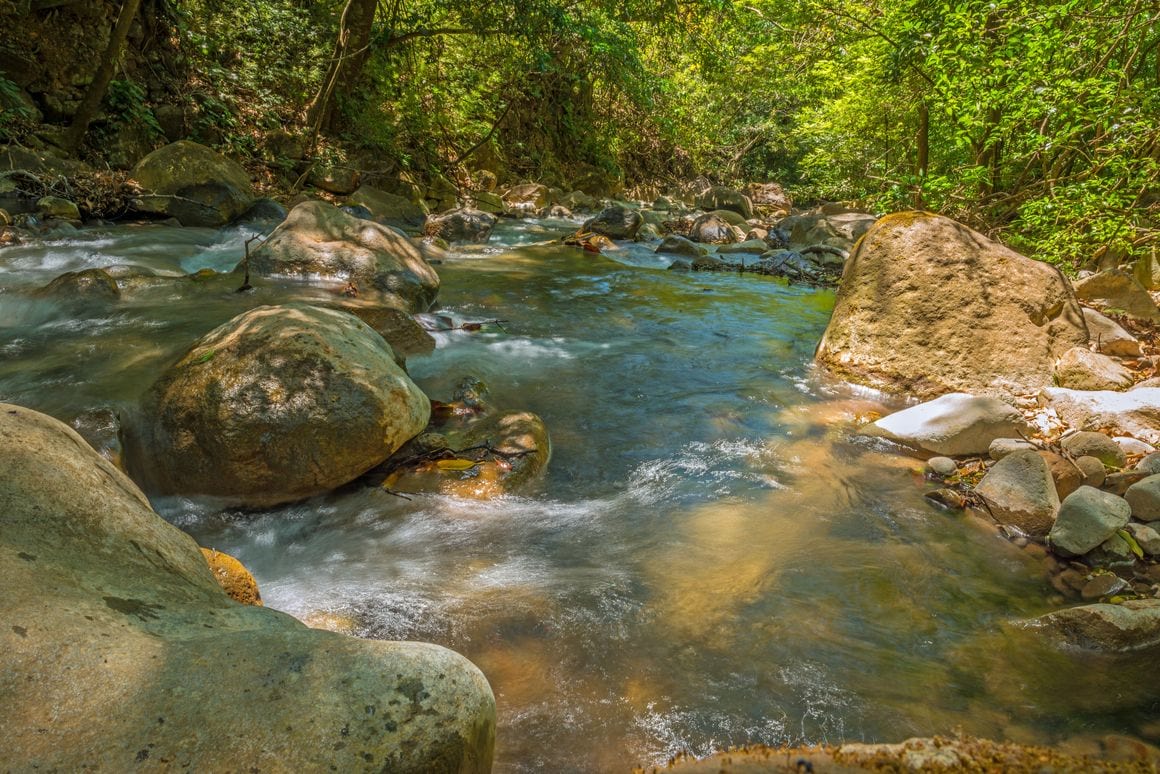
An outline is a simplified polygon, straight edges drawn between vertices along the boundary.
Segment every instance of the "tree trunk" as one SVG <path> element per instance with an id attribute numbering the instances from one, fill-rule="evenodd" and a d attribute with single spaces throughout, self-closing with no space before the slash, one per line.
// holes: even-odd
<path id="1" fill-rule="evenodd" d="M 124 0 L 121 7 L 115 26 L 96 72 L 82 101 L 73 117 L 71 124 L 64 139 L 66 150 L 73 151 L 79 146 L 87 131 L 90 124 L 96 116 L 115 72 L 133 21 L 137 14 L 141 0 Z"/>
<path id="2" fill-rule="evenodd" d="M 332 128 L 336 95 L 350 94 L 356 85 L 369 53 L 369 47 L 378 0 L 348 0 L 341 16 L 334 51 L 325 76 L 307 112 L 307 124 L 315 137 L 319 131 Z"/>
<path id="3" fill-rule="evenodd" d="M 919 102 L 918 113 L 919 122 L 916 140 L 917 152 L 917 183 L 915 191 L 915 209 L 922 209 L 924 205 L 923 190 L 928 171 L 929 155 L 929 110 L 925 100 Z"/>

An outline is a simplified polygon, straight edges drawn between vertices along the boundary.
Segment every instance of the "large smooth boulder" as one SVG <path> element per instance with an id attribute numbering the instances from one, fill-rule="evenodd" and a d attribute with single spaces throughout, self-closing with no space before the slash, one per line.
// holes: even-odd
<path id="1" fill-rule="evenodd" d="M 747 220 L 754 217 L 753 203 L 749 197 L 737 190 L 722 186 L 715 186 L 709 188 L 696 198 L 696 207 L 707 211 L 722 210 L 728 210 L 738 214 L 742 219 Z"/>
<path id="2" fill-rule="evenodd" d="M 880 219 L 861 239 L 845 266 L 832 317 L 816 352 L 817 362 L 846 379 L 929 398 L 947 392 L 998 389 L 1022 391 L 1050 386 L 1054 361 L 1071 347 L 1086 344 L 1088 336 L 1081 311 L 1067 280 L 1052 266 L 1029 259 L 948 218 L 921 212 L 902 212 Z"/>
<path id="3" fill-rule="evenodd" d="M 1027 450 L 1013 452 L 997 462 L 984 476 L 974 491 L 984 499 L 993 517 L 1001 523 L 1013 525 L 1029 535 L 1038 536 L 1046 535 L 1051 529 L 1060 508 L 1060 502 L 1048 462 L 1035 451 Z"/>
<path id="4" fill-rule="evenodd" d="M 798 249 L 814 245 L 830 245 L 850 250 L 856 241 L 867 232 L 878 218 L 873 214 L 851 210 L 833 204 L 820 207 L 810 212 L 785 218 L 777 225 L 788 234 L 788 244 Z"/>
<path id="5" fill-rule="evenodd" d="M 203 337 L 149 389 L 143 401 L 143 419 L 137 433 L 130 434 L 127 452 L 134 474 L 150 488 L 162 493 L 216 496 L 244 506 L 264 507 L 318 495 L 349 482 L 381 462 L 426 426 L 430 413 L 430 402 L 395 362 L 391 348 L 382 337 L 355 316 L 336 310 L 292 304 L 278 307 L 259 307 L 237 316 Z"/>
<path id="6" fill-rule="evenodd" d="M 643 223 L 643 218 L 639 212 L 622 205 L 613 205 L 604 209 L 596 216 L 585 222 L 582 230 L 614 239 L 630 240 L 634 238 Z"/>
<path id="7" fill-rule="evenodd" d="M 1105 391 L 1085 391 L 1060 388 L 1046 388 L 1040 392 L 1039 403 L 1054 408 L 1061 419 L 1069 426 L 1094 431 L 1102 431 L 1115 436 L 1132 436 L 1153 445 L 1160 444 L 1160 387 L 1138 387 L 1125 392 Z"/>
<path id="8" fill-rule="evenodd" d="M 253 203 L 254 197 L 248 173 L 237 163 L 198 143 L 183 140 L 159 148 L 141 159 L 131 171 L 130 176 L 142 190 L 142 195 L 133 199 L 136 211 L 173 217 L 186 226 L 218 227 L 227 224 L 244 213 Z"/>
<path id="9" fill-rule="evenodd" d="M 279 611 L 234 603 L 219 587 L 194 540 L 156 515 L 139 489 L 63 423 L 19 406 L 0 404 L 0 582 L 7 591 L 0 600 L 0 734 L 4 769 L 15 771 L 189 771 L 336 771 L 482 772 L 490 769 L 495 720 L 493 696 L 482 674 L 461 656 L 435 645 L 364 640 L 312 629 Z"/>
<path id="10" fill-rule="evenodd" d="M 1125 367 L 1109 356 L 1091 351 L 1086 347 L 1077 346 L 1066 351 L 1054 364 L 1054 378 L 1057 385 L 1064 388 L 1080 390 L 1123 390 L 1132 386 L 1133 376 Z"/>
<path id="11" fill-rule="evenodd" d="M 924 403 L 896 412 L 871 423 L 860 430 L 860 434 L 884 438 L 908 446 L 941 455 L 955 456 L 987 454 L 994 440 L 1028 434 L 1032 431 L 1018 410 L 996 398 L 958 393 L 952 393 Z"/>
<path id="12" fill-rule="evenodd" d="M 1053 633 L 1072 646 L 1110 652 L 1130 652 L 1160 645 L 1160 599 L 1133 599 L 1117 604 L 1094 604 L 1064 609 L 1033 619 L 1032 623 Z"/>
<path id="13" fill-rule="evenodd" d="M 487 212 L 470 208 L 460 208 L 428 217 L 424 230 L 427 235 L 443 238 L 450 243 L 485 243 L 489 240 L 492 230 L 497 222 L 497 217 Z"/>
<path id="14" fill-rule="evenodd" d="M 438 275 L 411 241 L 391 228 L 350 215 L 324 202 L 306 201 L 295 206 L 265 242 L 250 254 L 249 271 L 256 276 L 280 275 L 312 280 L 316 278 L 354 284 L 361 293 L 377 291 L 396 295 L 409 302 L 412 311 L 423 311 L 429 308 L 436 298 L 439 286 Z M 240 263 L 234 272 L 243 271 L 245 265 Z"/>
<path id="15" fill-rule="evenodd" d="M 1114 535 L 1128 523 L 1131 512 L 1130 506 L 1123 498 L 1086 486 L 1081 486 L 1064 500 L 1048 536 L 1048 541 L 1055 550 L 1065 556 L 1078 556 L 1088 553 Z"/>

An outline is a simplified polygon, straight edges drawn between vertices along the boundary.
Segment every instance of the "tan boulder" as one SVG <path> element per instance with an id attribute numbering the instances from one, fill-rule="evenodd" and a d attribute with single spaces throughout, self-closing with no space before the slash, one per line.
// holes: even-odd
<path id="1" fill-rule="evenodd" d="M 929 397 L 952 391 L 1018 390 L 1037 389 L 1051 385 L 1053 362 L 1070 348 L 1088 343 L 1082 313 L 1068 282 L 1054 267 L 1028 259 L 948 218 L 926 213 L 905 212 L 881 218 L 862 238 L 846 263 L 832 318 L 817 349 L 816 361 L 842 377 L 880 388 Z"/>
<path id="2" fill-rule="evenodd" d="M 395 362 L 391 348 L 376 332 L 352 315 L 335 310 L 292 304 L 278 307 L 259 307 L 239 315 L 206 335 L 156 381 L 143 400 L 143 422 L 127 439 L 127 457 L 137 479 L 158 492 L 216 496 L 242 505 L 263 507 L 317 495 L 349 482 L 381 462 L 428 423 L 429 401 Z"/>
<path id="3" fill-rule="evenodd" d="M 1089 332 L 1089 338 L 1096 347 L 1098 352 L 1107 355 L 1126 357 L 1138 357 L 1141 353 L 1140 342 L 1125 330 L 1116 322 L 1095 310 L 1085 307 L 1083 313 Z"/>
<path id="4" fill-rule="evenodd" d="M 1147 291 L 1131 273 L 1123 269 L 1115 268 L 1102 271 L 1075 283 L 1075 294 L 1079 299 L 1096 303 L 1104 307 L 1119 310 L 1131 317 L 1149 320 L 1160 320 L 1160 310 L 1152 300 Z"/>
<path id="5" fill-rule="evenodd" d="M 490 769 L 495 725 L 494 699 L 483 675 L 463 657 L 435 645 L 362 640 L 308 628 L 291 617 L 268 608 L 239 605 L 222 592 L 193 540 L 155 514 L 138 488 L 62 423 L 19 406 L 0 405 L 0 581 L 6 591 L 0 604 L 0 733 L 5 771 L 238 771 L 311 771 L 482 772 Z"/>
<path id="6" fill-rule="evenodd" d="M 286 276 L 313 280 L 320 278 L 336 282 L 352 283 L 357 291 L 364 294 L 369 292 L 392 293 L 408 301 L 412 311 L 426 311 L 435 300 L 439 286 L 438 275 L 411 241 L 391 228 L 350 215 L 325 202 L 307 201 L 296 205 L 265 242 L 251 253 L 248 263 L 250 273 L 255 276 Z M 246 269 L 244 261 L 234 271 L 240 272 Z"/>
<path id="7" fill-rule="evenodd" d="M 1054 364 L 1054 380 L 1059 387 L 1078 390 L 1124 390 L 1132 386 L 1133 377 L 1131 373 L 1117 361 L 1106 355 L 1091 351 L 1085 347 L 1073 347 L 1063 354 Z"/>

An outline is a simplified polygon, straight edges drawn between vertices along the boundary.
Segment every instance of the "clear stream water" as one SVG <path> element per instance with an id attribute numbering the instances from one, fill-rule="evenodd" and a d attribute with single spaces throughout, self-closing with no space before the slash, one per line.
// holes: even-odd
<path id="1" fill-rule="evenodd" d="M 1154 658 L 1105 658 L 1053 649 L 1015 621 L 1053 609 L 1039 558 L 1008 543 L 979 521 L 928 506 L 916 462 L 853 435 L 849 429 L 875 405 L 873 396 L 823 380 L 810 363 L 833 304 L 833 294 L 755 276 L 667 273 L 667 260 L 635 246 L 607 258 L 549 242 L 574 225 L 564 222 L 509 222 L 483 247 L 453 253 L 440 265 L 442 313 L 456 320 L 503 319 L 505 329 L 440 335 L 435 354 L 408 362 L 412 377 L 434 398 L 447 400 L 462 376 L 483 378 L 499 408 L 530 409 L 547 421 L 554 453 L 546 476 L 522 495 L 485 503 L 429 494 L 407 501 L 378 490 L 357 488 L 262 513 L 227 512 L 191 499 L 154 500 L 158 511 L 204 544 L 238 556 L 255 574 L 267 605 L 295 615 L 353 621 L 364 637 L 435 641 L 467 655 L 488 675 L 498 703 L 497 771 L 621 771 L 687 750 L 699 754 L 746 743 L 887 741 L 955 731 L 1039 743 L 1122 732 L 1159 742 L 1160 692 Z M 126 413 L 161 370 L 207 330 L 273 295 L 262 283 L 253 298 L 232 294 L 232 284 L 160 280 L 109 306 L 69 307 L 24 294 L 67 270 L 132 263 L 170 274 L 233 268 L 251 231 L 115 227 L 0 251 L 0 399 L 48 412 L 102 440 L 111 438 L 109 413 Z"/>

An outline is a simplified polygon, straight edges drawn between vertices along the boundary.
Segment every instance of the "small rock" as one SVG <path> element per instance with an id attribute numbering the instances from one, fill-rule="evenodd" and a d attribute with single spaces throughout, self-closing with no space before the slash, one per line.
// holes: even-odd
<path id="1" fill-rule="evenodd" d="M 1148 525 L 1132 522 L 1127 525 L 1126 529 L 1133 537 L 1146 555 L 1153 556 L 1160 556 L 1160 533 L 1153 527 Z"/>
<path id="2" fill-rule="evenodd" d="M 927 472 L 941 478 L 947 478 L 957 473 L 957 465 L 953 459 L 943 456 L 936 456 L 927 460 L 926 465 Z"/>
<path id="3" fill-rule="evenodd" d="M 975 489 L 976 493 L 984 499 L 995 519 L 1001 523 L 1013 525 L 1029 535 L 1036 536 L 1046 535 L 1051 528 L 1060 504 L 1047 462 L 1035 451 L 1017 451 L 997 462 L 986 474 Z"/>
<path id="4" fill-rule="evenodd" d="M 1126 581 L 1116 575 L 1109 573 L 1102 573 L 1093 576 L 1086 582 L 1080 592 L 1082 598 L 1089 601 L 1113 595 L 1123 590 L 1128 585 Z"/>
<path id="5" fill-rule="evenodd" d="M 1102 489 L 1107 492 L 1123 497 L 1130 487 L 1138 483 L 1151 475 L 1141 471 L 1125 471 L 1107 474 Z"/>
<path id="6" fill-rule="evenodd" d="M 1084 474 L 1074 463 L 1051 451 L 1043 450 L 1036 452 L 1046 461 L 1056 488 L 1057 495 L 1061 500 L 1065 498 L 1081 486 L 1083 482 Z"/>
<path id="7" fill-rule="evenodd" d="M 1057 552 L 1065 556 L 1078 556 L 1088 553 L 1105 541 L 1128 523 L 1131 508 L 1124 499 L 1087 486 L 1082 486 L 1062 502 L 1057 518 L 1048 535 L 1048 541 Z"/>
<path id="8" fill-rule="evenodd" d="M 1098 352 L 1108 355 L 1126 357 L 1138 357 L 1141 353 L 1140 342 L 1114 321 L 1094 310 L 1086 307 L 1081 310 L 1088 328 L 1091 343 L 1096 344 Z"/>
<path id="9" fill-rule="evenodd" d="M 718 249 L 718 253 L 724 255 L 738 253 L 760 255 L 768 251 L 768 246 L 762 239 L 754 239 L 733 244 L 723 245 Z"/>
<path id="10" fill-rule="evenodd" d="M 990 445 L 988 449 L 988 454 L 992 460 L 997 461 L 1010 454 L 1016 451 L 1029 450 L 1034 450 L 1035 446 L 1029 442 L 1021 439 L 1009 438 L 996 438 Z"/>
<path id="11" fill-rule="evenodd" d="M 1155 474 L 1160 473 L 1160 452 L 1149 454 L 1140 460 L 1135 466 L 1135 470 L 1145 472 L 1149 474 Z"/>
<path id="12" fill-rule="evenodd" d="M 1114 534 L 1085 556 L 1085 561 L 1100 567 L 1106 567 L 1118 565 L 1131 564 L 1135 561 L 1135 556 L 1126 540 L 1118 533 Z M 1117 589 L 1117 591 L 1127 587 L 1126 583 Z"/>
<path id="13" fill-rule="evenodd" d="M 1081 485 L 1099 488 L 1104 484 L 1107 474 L 1106 469 L 1102 461 L 1095 457 L 1088 455 L 1079 457 L 1075 460 L 1075 464 L 1084 477 Z"/>
<path id="14" fill-rule="evenodd" d="M 1077 346 L 1066 351 L 1054 364 L 1054 378 L 1057 385 L 1063 388 L 1082 390 L 1125 390 L 1133 384 L 1132 374 L 1119 363 L 1106 355 L 1090 351 L 1085 347 Z"/>
<path id="15" fill-rule="evenodd" d="M 215 579 L 229 597 L 242 604 L 259 606 L 263 605 L 257 583 L 252 574 L 234 557 L 219 551 L 202 547 L 201 551 L 206 560 Z"/>
<path id="16" fill-rule="evenodd" d="M 1061 446 L 1074 457 L 1091 456 L 1098 458 L 1108 467 L 1121 468 L 1125 465 L 1126 457 L 1122 449 L 1109 437 L 1099 432 L 1081 431 L 1065 437 L 1061 440 Z"/>
<path id="17" fill-rule="evenodd" d="M 698 257 L 708 253 L 709 249 L 690 240 L 685 237 L 675 234 L 670 234 L 664 238 L 660 245 L 656 248 L 655 252 L 692 257 Z"/>
<path id="18" fill-rule="evenodd" d="M 924 497 L 937 505 L 954 510 L 963 510 L 966 506 L 966 500 L 963 494 L 953 489 L 942 488 L 925 493 Z"/>
<path id="19" fill-rule="evenodd" d="M 1160 474 L 1154 474 L 1146 477 L 1130 486 L 1124 494 L 1124 498 L 1131 507 L 1132 516 L 1138 520 L 1150 522 L 1160 520 Z"/>
<path id="20" fill-rule="evenodd" d="M 887 416 L 861 429 L 860 434 L 883 438 L 940 455 L 954 456 L 986 453 L 995 438 L 1009 438 L 1029 430 L 1020 413 L 1011 406 L 995 398 L 975 396 L 964 393 L 952 393 Z"/>

